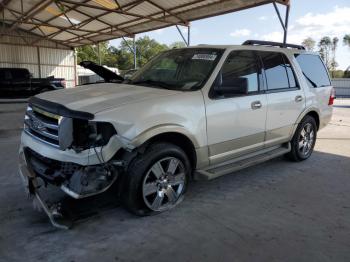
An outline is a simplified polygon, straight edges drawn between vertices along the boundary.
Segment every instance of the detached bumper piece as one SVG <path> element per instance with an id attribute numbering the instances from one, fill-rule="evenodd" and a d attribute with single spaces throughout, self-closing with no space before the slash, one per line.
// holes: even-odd
<path id="1" fill-rule="evenodd" d="M 99 165 L 87 166 L 82 166 L 74 163 L 62 162 L 47 158 L 39 154 L 28 148 L 24 148 L 20 156 L 19 164 L 21 176 L 30 195 L 34 196 L 34 205 L 43 210 L 48 216 L 53 226 L 63 229 L 69 229 L 73 223 L 72 219 L 68 215 L 69 211 L 62 208 L 61 202 L 49 203 L 40 192 L 42 188 L 53 186 L 60 189 L 74 199 L 79 199 L 88 197 L 99 194 L 109 189 L 117 179 L 118 175 L 117 167 L 113 164 L 103 163 Z"/>
<path id="2" fill-rule="evenodd" d="M 71 228 L 73 224 L 73 220 L 65 215 L 64 214 L 61 209 L 61 204 L 59 203 L 54 204 L 50 206 L 45 202 L 38 191 L 37 190 L 34 194 L 38 203 L 47 215 L 49 218 L 53 226 L 54 226 L 61 229 L 69 229 Z"/>

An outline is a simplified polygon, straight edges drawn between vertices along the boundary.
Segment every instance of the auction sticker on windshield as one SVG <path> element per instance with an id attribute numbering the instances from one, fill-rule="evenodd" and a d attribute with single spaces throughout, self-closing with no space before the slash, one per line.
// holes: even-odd
<path id="1" fill-rule="evenodd" d="M 216 59 L 217 55 L 215 54 L 194 54 L 192 58 L 194 60 L 205 60 L 214 61 Z"/>

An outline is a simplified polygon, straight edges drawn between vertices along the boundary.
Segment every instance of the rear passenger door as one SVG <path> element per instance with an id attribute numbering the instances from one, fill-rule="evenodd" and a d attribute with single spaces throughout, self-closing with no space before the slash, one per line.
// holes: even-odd
<path id="1" fill-rule="evenodd" d="M 305 107 L 305 95 L 298 82 L 294 71 L 289 60 L 283 53 L 275 52 L 259 52 L 263 65 L 266 84 L 267 102 L 268 103 L 267 110 L 266 126 L 265 145 L 268 146 L 274 146 L 289 141 L 291 133 L 298 117 Z"/>

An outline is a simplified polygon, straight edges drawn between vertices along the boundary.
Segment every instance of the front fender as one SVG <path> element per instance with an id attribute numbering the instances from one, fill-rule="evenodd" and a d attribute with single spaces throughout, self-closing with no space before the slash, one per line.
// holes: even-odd
<path id="1" fill-rule="evenodd" d="M 190 139 L 196 149 L 200 146 L 197 140 L 194 135 L 187 131 L 183 126 L 175 124 L 162 124 L 150 128 L 146 130 L 145 130 L 134 138 L 130 143 L 132 146 L 137 147 L 141 145 L 153 137 L 154 137 L 161 134 L 168 133 L 178 133 L 183 135 Z"/>

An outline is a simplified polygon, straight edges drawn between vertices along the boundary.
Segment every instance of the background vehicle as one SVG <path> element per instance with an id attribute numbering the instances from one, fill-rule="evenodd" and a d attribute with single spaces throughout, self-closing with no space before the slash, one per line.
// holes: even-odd
<path id="1" fill-rule="evenodd" d="M 137 69 L 131 69 L 126 71 L 122 74 L 122 75 L 124 79 L 129 79 L 139 70 Z"/>
<path id="2" fill-rule="evenodd" d="M 25 126 L 21 141 L 20 154 L 20 172 L 24 177 L 30 191 L 46 206 L 39 193 L 40 185 L 48 183 L 58 186 L 72 198 L 83 198 L 103 192 L 116 182 L 123 205 L 137 215 L 147 215 L 161 212 L 174 207 L 182 201 L 188 182 L 192 179 L 212 179 L 284 154 L 296 162 L 310 158 L 316 141 L 317 131 L 330 121 L 334 94 L 326 68 L 317 54 L 306 52 L 301 46 L 289 45 L 280 48 L 282 44 L 270 42 L 250 41 L 240 46 L 202 46 L 170 50 L 158 55 L 128 80 L 123 82 L 118 78 L 115 83 L 105 83 L 85 86 L 75 89 L 41 94 L 30 99 L 25 118 Z M 56 223 L 52 216 L 58 212 L 45 207 L 52 221 Z"/>
<path id="3" fill-rule="evenodd" d="M 44 78 L 33 78 L 31 74 L 28 69 L 22 68 L 0 68 L 0 89 L 1 95 L 12 94 L 24 93 L 29 94 L 36 94 L 45 91 L 62 89 L 65 88 L 65 80 L 62 78 L 56 78 L 52 77 Z"/>

